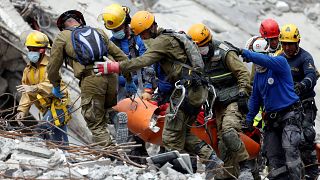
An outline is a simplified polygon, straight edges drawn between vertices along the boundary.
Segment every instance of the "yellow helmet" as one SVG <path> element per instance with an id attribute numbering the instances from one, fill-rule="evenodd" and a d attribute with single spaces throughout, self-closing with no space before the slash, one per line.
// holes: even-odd
<path id="1" fill-rule="evenodd" d="M 292 24 L 287 24 L 283 26 L 282 26 L 279 37 L 279 41 L 282 42 L 299 42 L 299 41 L 301 37 L 298 29 L 296 25 Z"/>
<path id="2" fill-rule="evenodd" d="M 28 34 L 26 39 L 25 42 L 25 46 L 30 47 L 50 47 L 49 40 L 48 36 L 43 33 L 39 31 L 34 30 Z"/>
<path id="3" fill-rule="evenodd" d="M 155 18 L 153 14 L 147 11 L 138 11 L 138 12 L 134 14 L 131 20 L 131 28 L 135 35 L 138 35 L 145 30 L 150 28 L 154 22 L 155 20 Z"/>
<path id="4" fill-rule="evenodd" d="M 125 22 L 126 18 L 126 13 L 124 9 L 121 5 L 117 4 L 113 4 L 104 8 L 104 9 L 103 13 L 99 15 L 98 19 L 103 20 L 107 29 L 112 30 L 119 27 L 120 26 Z"/>
<path id="5" fill-rule="evenodd" d="M 200 47 L 204 45 L 210 41 L 211 41 L 212 37 L 210 30 L 203 24 L 202 23 L 198 23 L 191 26 L 188 31 L 188 35 L 191 36 L 192 40 Z"/>

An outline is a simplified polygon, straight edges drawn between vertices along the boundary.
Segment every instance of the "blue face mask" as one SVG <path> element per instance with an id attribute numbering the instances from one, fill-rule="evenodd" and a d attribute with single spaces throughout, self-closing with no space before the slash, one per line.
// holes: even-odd
<path id="1" fill-rule="evenodd" d="M 123 39 L 125 37 L 125 33 L 124 30 L 121 30 L 116 32 L 112 31 L 112 33 L 114 38 L 119 39 Z"/>
<path id="2" fill-rule="evenodd" d="M 27 54 L 28 59 L 32 62 L 35 63 L 37 63 L 40 58 L 40 52 L 31 51 L 30 50 Z"/>

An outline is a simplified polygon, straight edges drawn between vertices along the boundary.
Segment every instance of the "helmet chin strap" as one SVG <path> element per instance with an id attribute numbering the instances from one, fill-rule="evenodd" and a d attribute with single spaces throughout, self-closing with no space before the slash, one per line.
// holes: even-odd
<path id="1" fill-rule="evenodd" d="M 270 42 L 269 45 L 269 51 L 272 53 L 274 53 L 279 49 L 280 45 L 280 41 L 275 49 L 270 46 Z"/>

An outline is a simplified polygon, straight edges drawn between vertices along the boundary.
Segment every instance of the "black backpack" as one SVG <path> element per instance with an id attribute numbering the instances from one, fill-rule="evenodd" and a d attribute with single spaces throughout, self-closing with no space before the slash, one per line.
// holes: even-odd
<path id="1" fill-rule="evenodd" d="M 77 61 L 81 64 L 86 66 L 92 64 L 96 61 L 104 61 L 102 56 L 107 56 L 107 49 L 103 36 L 95 29 L 89 26 L 81 26 L 77 27 L 73 27 L 65 28 L 72 31 L 71 37 L 74 50 L 76 54 L 76 61 Z"/>

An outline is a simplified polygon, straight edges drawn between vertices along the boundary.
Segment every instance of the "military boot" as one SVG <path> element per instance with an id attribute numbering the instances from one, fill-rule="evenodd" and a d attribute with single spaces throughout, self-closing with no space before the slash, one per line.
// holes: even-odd
<path id="1" fill-rule="evenodd" d="M 224 163 L 221 159 L 218 158 L 215 152 L 212 152 L 211 156 L 209 158 L 207 163 L 205 164 L 206 166 L 205 171 L 206 169 L 206 175 L 205 179 L 207 180 L 211 180 L 212 179 L 217 175 L 223 175 L 224 173 L 223 167 Z"/>
<path id="2" fill-rule="evenodd" d="M 251 170 L 250 166 L 249 161 L 245 160 L 240 162 L 239 163 L 240 169 L 240 173 L 238 179 L 241 180 L 254 180 Z"/>
<path id="3" fill-rule="evenodd" d="M 116 141 L 118 144 L 127 142 L 128 140 L 128 126 L 127 128 L 128 119 L 127 114 L 123 112 L 120 112 L 116 114 L 113 119 L 115 125 L 116 133 Z"/>

